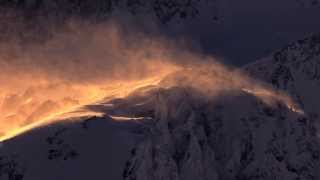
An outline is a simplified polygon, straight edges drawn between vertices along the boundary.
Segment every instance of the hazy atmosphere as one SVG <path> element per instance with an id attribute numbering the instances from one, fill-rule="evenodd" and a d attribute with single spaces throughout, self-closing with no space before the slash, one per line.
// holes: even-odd
<path id="1" fill-rule="evenodd" d="M 320 86 L 320 2 L 315 0 L 254 1 L 250 0 L 135 0 L 4 0 L 0 2 L 0 180 L 47 180 L 68 179 L 73 180 L 102 179 L 121 180 L 260 180 L 281 179 L 320 180 L 320 107 L 319 94 Z"/>

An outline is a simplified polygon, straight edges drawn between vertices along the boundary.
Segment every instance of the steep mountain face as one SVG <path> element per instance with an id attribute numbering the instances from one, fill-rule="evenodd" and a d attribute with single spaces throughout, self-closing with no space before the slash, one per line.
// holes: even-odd
<path id="1" fill-rule="evenodd" d="M 247 66 L 243 69 L 254 77 L 271 84 L 276 88 L 289 93 L 305 111 L 304 115 L 295 114 L 279 103 L 270 107 L 244 92 L 223 93 L 220 97 L 208 102 L 201 101 L 206 98 L 195 99 L 188 93 L 176 91 L 165 93 L 160 97 L 156 107 L 157 111 L 155 118 L 156 123 L 151 129 L 150 134 L 147 139 L 133 150 L 131 159 L 127 163 L 123 176 L 125 180 L 174 179 L 205 179 L 234 180 L 255 179 L 259 180 L 276 179 L 320 179 L 318 171 L 319 163 L 319 141 L 318 137 L 319 107 L 319 90 L 320 35 L 314 35 L 305 39 L 292 44 L 278 52 L 272 57 Z"/>
<path id="2" fill-rule="evenodd" d="M 293 43 L 275 53 L 270 57 L 256 63 L 248 65 L 244 69 L 252 76 L 266 82 L 270 83 L 275 87 L 288 93 L 304 110 L 308 114 L 319 123 L 320 105 L 319 97 L 320 87 L 320 34 L 315 34 L 311 36 Z"/>
<path id="3" fill-rule="evenodd" d="M 2 143 L 0 147 L 0 179 L 13 180 L 98 179 L 149 180 L 268 180 L 272 179 L 299 180 L 320 180 L 320 144 L 318 135 L 319 109 L 318 95 L 320 74 L 319 73 L 320 35 L 314 35 L 310 37 L 292 44 L 264 60 L 244 67 L 244 71 L 256 78 L 271 84 L 276 88 L 289 93 L 303 109 L 304 113 L 300 113 L 292 109 L 280 99 L 275 96 L 270 96 L 267 101 L 247 90 L 231 86 L 227 88 L 215 88 L 214 96 L 208 95 L 204 89 L 208 79 L 198 83 L 202 85 L 197 87 L 187 85 L 198 79 L 184 79 L 183 75 L 174 77 L 184 83 L 164 88 L 152 86 L 142 88 L 131 94 L 126 98 L 106 100 L 105 102 L 87 106 L 88 110 L 105 113 L 103 117 L 91 117 L 71 122 L 36 129 Z M 213 82 L 214 86 L 225 85 L 226 82 L 233 81 L 231 77 L 220 77 Z M 222 75 L 218 73 L 213 73 L 215 77 Z M 161 83 L 166 84 L 170 77 Z"/>
<path id="4" fill-rule="evenodd" d="M 147 137 L 144 141 L 131 151 L 132 157 L 126 164 L 123 176 L 125 180 L 158 180 L 163 179 L 178 180 L 201 179 L 206 180 L 243 179 L 318 179 L 319 155 L 319 144 L 312 121 L 309 117 L 293 113 L 280 103 L 273 106 L 268 106 L 256 98 L 244 92 L 227 92 L 221 93 L 220 97 L 206 102 L 205 97 L 195 97 L 195 93 L 181 89 L 172 89 L 158 94 L 154 119 L 155 123 L 151 128 Z"/>

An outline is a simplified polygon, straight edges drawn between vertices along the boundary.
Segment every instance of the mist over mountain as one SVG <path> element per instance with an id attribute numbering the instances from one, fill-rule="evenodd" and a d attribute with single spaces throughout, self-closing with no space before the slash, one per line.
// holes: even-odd
<path id="1" fill-rule="evenodd" d="M 86 110 L 105 114 L 101 117 L 95 116 L 72 121 L 67 121 L 38 128 L 2 142 L 0 150 L 0 178 L 12 180 L 63 179 L 123 179 L 127 180 L 178 179 L 238 180 L 251 179 L 263 180 L 276 179 L 291 179 L 314 180 L 319 179 L 319 120 L 318 91 L 319 87 L 318 66 L 320 47 L 319 35 L 316 34 L 291 44 L 276 52 L 271 56 L 246 66 L 242 70 L 252 78 L 260 80 L 273 86 L 270 91 L 261 81 L 261 86 L 247 87 L 247 77 L 240 83 L 231 74 L 238 71 L 221 70 L 218 65 L 202 71 L 200 66 L 195 70 L 170 74 L 157 85 L 142 87 L 122 98 L 110 99 L 86 106 Z M 289 93 L 296 105 L 281 96 L 277 91 Z"/>
<path id="2" fill-rule="evenodd" d="M 320 33 L 320 26 L 317 20 L 320 15 L 318 0 L 276 0 L 264 1 L 246 0 L 240 1 L 232 0 L 67 0 L 0 0 L 0 180 L 86 180 L 91 179 L 132 180 L 266 180 L 274 179 L 295 180 L 320 180 L 320 133 L 320 96 Z"/>

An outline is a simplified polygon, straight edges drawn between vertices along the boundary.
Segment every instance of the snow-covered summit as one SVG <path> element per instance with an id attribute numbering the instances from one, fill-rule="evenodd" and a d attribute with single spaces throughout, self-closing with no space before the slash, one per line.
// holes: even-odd
<path id="1" fill-rule="evenodd" d="M 106 114 L 101 117 L 89 117 L 81 120 L 39 128 L 4 142 L 0 148 L 0 179 L 9 180 L 101 179 L 148 180 L 254 180 L 287 179 L 315 180 L 320 179 L 319 168 L 320 143 L 318 137 L 319 105 L 319 80 L 318 75 L 320 46 L 319 35 L 315 35 L 292 44 L 263 61 L 250 64 L 242 69 L 254 78 L 272 84 L 274 88 L 290 94 L 305 113 L 298 113 L 276 96 L 259 97 L 254 91 L 263 87 L 256 86 L 252 89 L 247 89 L 248 82 L 240 83 L 230 76 L 224 76 L 225 72 L 221 71 L 188 77 L 181 73 L 167 78 L 160 83 L 163 87 L 151 86 L 139 89 L 127 97 L 109 100 L 98 104 L 88 105 L 86 109 Z"/>

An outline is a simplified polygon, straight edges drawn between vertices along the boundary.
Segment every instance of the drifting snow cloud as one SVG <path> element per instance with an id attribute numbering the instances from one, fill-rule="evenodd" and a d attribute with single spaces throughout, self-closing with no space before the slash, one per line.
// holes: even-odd
<path id="1" fill-rule="evenodd" d="M 166 88 L 174 86 L 185 86 L 197 89 L 209 97 L 213 97 L 225 89 L 235 89 L 254 94 L 267 102 L 271 99 L 277 99 L 284 102 L 290 107 L 295 108 L 293 101 L 283 93 L 275 91 L 270 87 L 248 77 L 238 70 L 225 66 L 213 58 L 204 56 L 184 49 L 184 45 L 158 36 L 149 36 L 134 28 L 129 31 L 118 23 L 114 22 L 95 24 L 87 22 L 70 21 L 49 39 L 42 43 L 25 44 L 16 40 L 0 43 L 0 65 L 2 69 L 0 76 L 0 122 L 0 136 L 6 137 L 13 136 L 16 130 L 69 111 L 87 104 L 93 103 L 106 97 L 124 97 L 140 87 L 154 85 Z"/>

